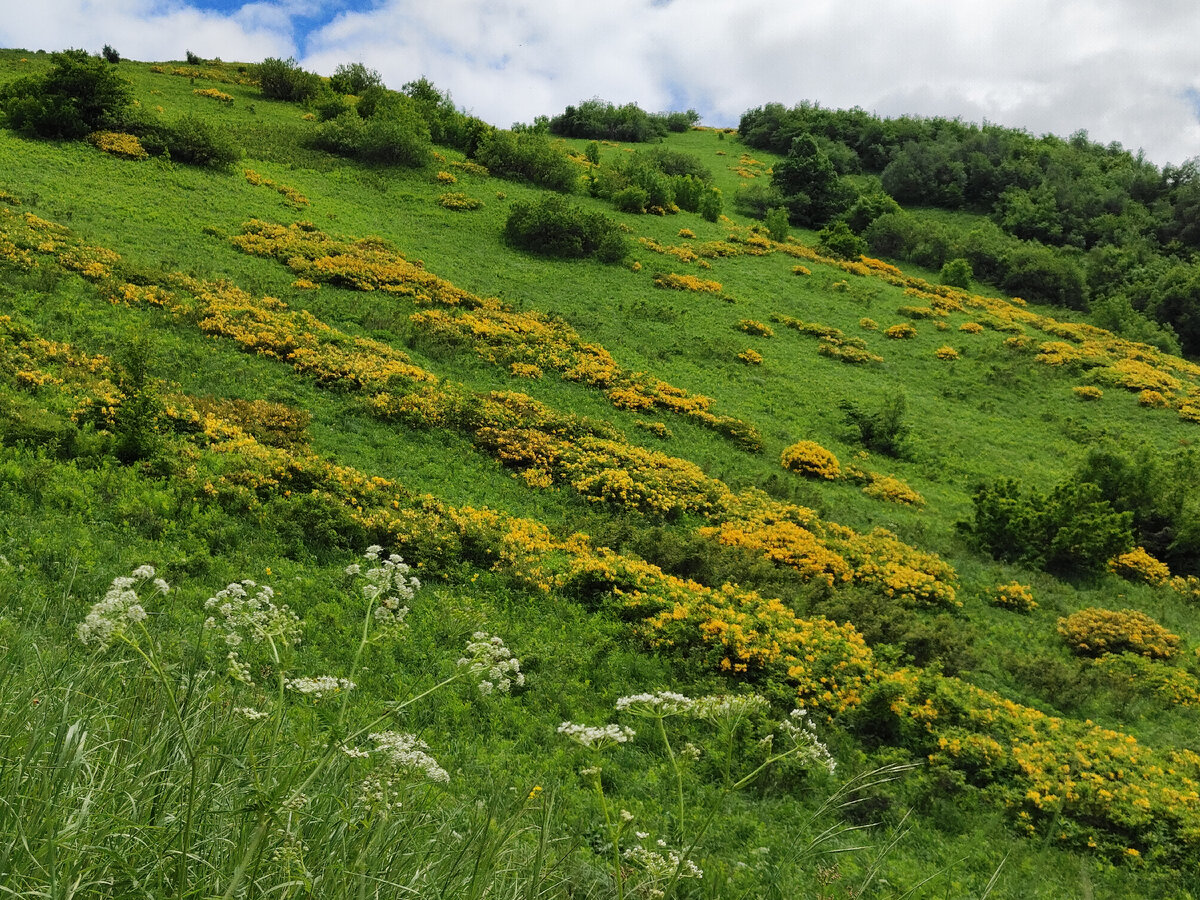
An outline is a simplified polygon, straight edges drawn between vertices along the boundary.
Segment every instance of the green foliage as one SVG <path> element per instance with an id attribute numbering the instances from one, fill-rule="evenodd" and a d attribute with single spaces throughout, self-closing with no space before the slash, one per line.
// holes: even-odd
<path id="1" fill-rule="evenodd" d="M 956 159 L 953 145 L 939 142 L 910 142 L 904 146 L 883 171 L 881 175 L 883 189 L 902 204 L 929 205 L 956 208 L 962 206 L 966 185 L 966 173 L 962 163 Z"/>
<path id="2" fill-rule="evenodd" d="M 533 132 L 514 132 L 496 129 L 481 136 L 475 158 L 495 175 L 526 181 L 534 185 L 563 193 L 572 193 L 577 189 L 580 172 L 578 168 L 566 155 L 560 146 L 555 145 L 544 135 Z"/>
<path id="3" fill-rule="evenodd" d="M 117 385 L 123 395 L 115 417 L 115 435 L 114 450 L 118 458 L 126 464 L 148 459 L 153 456 L 159 445 L 159 421 L 163 413 L 163 405 L 152 380 L 150 371 L 154 361 L 154 350 L 148 334 L 138 333 L 128 339 L 114 357 L 119 367 Z"/>
<path id="4" fill-rule="evenodd" d="M 867 242 L 853 233 L 844 221 L 837 221 L 823 228 L 818 234 L 817 246 L 822 252 L 834 257 L 849 260 L 856 260 L 868 250 Z"/>
<path id="5" fill-rule="evenodd" d="M 783 204 L 784 198 L 773 184 L 760 179 L 756 179 L 747 183 L 739 185 L 734 194 L 733 205 L 736 211 L 743 215 L 758 219 L 763 219 L 769 210 Z"/>
<path id="6" fill-rule="evenodd" d="M 793 224 L 807 227 L 823 225 L 849 208 L 855 197 L 855 190 L 840 179 L 828 157 L 822 152 L 813 137 L 802 134 L 793 141 L 786 158 L 773 167 L 772 184 L 782 197 Z"/>
<path id="7" fill-rule="evenodd" d="M 1058 484 L 1047 496 L 1034 491 L 1026 493 L 1014 479 L 1004 479 L 978 489 L 973 498 L 974 516 L 972 521 L 959 523 L 960 529 L 972 538 L 975 544 L 998 559 L 1017 561 L 1069 575 L 1092 575 L 1103 571 L 1108 560 L 1133 548 L 1132 513 L 1115 511 L 1095 484 L 1071 480 Z"/>
<path id="8" fill-rule="evenodd" d="M 18 79 L 0 87 L 0 106 L 10 127 L 39 137 L 58 139 L 77 139 L 105 126 L 129 106 L 132 96 L 128 85 L 117 72 L 100 58 L 91 56 L 82 50 L 68 50 L 51 55 L 52 66 L 46 74 Z"/>
<path id="9" fill-rule="evenodd" d="M 330 87 L 339 94 L 361 95 L 370 87 L 382 87 L 383 83 L 381 74 L 377 70 L 369 68 L 360 62 L 338 64 L 329 80 Z"/>
<path id="10" fill-rule="evenodd" d="M 575 106 L 568 106 L 562 114 L 552 117 L 547 124 L 551 134 L 573 138 L 590 138 L 629 142 L 644 142 L 660 139 L 670 132 L 683 132 L 700 120 L 695 110 L 665 114 L 649 114 L 632 102 L 619 107 L 607 101 L 594 97 Z"/>
<path id="11" fill-rule="evenodd" d="M 723 195 L 719 188 L 714 187 L 708 189 L 701 194 L 697 207 L 698 214 L 707 221 L 715 223 L 721 216 L 723 209 Z"/>
<path id="12" fill-rule="evenodd" d="M 397 94 L 394 99 L 372 105 L 370 117 L 364 120 L 358 111 L 348 110 L 318 125 L 312 139 L 315 146 L 323 150 L 377 164 L 417 167 L 427 164 L 432 149 L 428 126 L 414 104 Z"/>
<path id="13" fill-rule="evenodd" d="M 302 69 L 294 58 L 284 59 L 269 57 L 256 66 L 255 70 L 263 96 L 269 99 L 285 101 L 302 102 L 316 97 L 320 92 L 323 82 L 317 74 Z"/>
<path id="14" fill-rule="evenodd" d="M 946 261 L 941 268 L 939 279 L 941 284 L 966 290 L 970 289 L 973 278 L 973 273 L 970 263 L 965 259 L 960 257 Z"/>
<path id="15" fill-rule="evenodd" d="M 882 191 L 861 193 L 842 217 L 848 226 L 855 234 L 861 235 L 881 216 L 900 212 L 901 208 L 894 198 Z"/>
<path id="16" fill-rule="evenodd" d="M 106 61 L 112 64 L 118 64 L 121 60 L 120 52 L 108 44 L 104 44 L 102 51 L 102 55 Z"/>
<path id="17" fill-rule="evenodd" d="M 220 169 L 229 167 L 241 157 L 241 151 L 229 134 L 207 119 L 187 113 L 178 119 L 152 130 L 152 134 L 163 142 L 173 161 Z"/>
<path id="18" fill-rule="evenodd" d="M 852 439 L 870 451 L 896 458 L 903 458 L 906 454 L 906 444 L 911 432 L 911 427 L 906 420 L 907 400 L 903 393 L 889 394 L 876 408 L 869 408 L 849 400 L 841 401 L 838 406 L 843 412 L 847 424 L 852 430 Z"/>
<path id="19" fill-rule="evenodd" d="M 782 206 L 768 210 L 764 219 L 764 223 L 772 240 L 779 242 L 786 242 L 789 234 L 789 227 L 788 210 Z"/>
<path id="20" fill-rule="evenodd" d="M 594 165 L 599 165 L 601 157 L 600 154 L 600 146 L 597 141 L 593 140 L 588 142 L 585 148 L 585 157 Z"/>
<path id="21" fill-rule="evenodd" d="M 619 211 L 628 213 L 641 214 L 646 212 L 649 205 L 650 194 L 642 188 L 635 185 L 630 185 L 612 194 L 611 199 L 614 207 Z"/>
<path id="22" fill-rule="evenodd" d="M 505 237 L 513 246 L 544 255 L 570 258 L 593 256 L 603 262 L 617 262 L 624 258 L 628 251 L 627 243 L 615 223 L 602 213 L 587 211 L 561 197 L 549 195 L 535 200 L 518 201 L 513 204 L 505 224 Z"/>
<path id="23" fill-rule="evenodd" d="M 189 49 L 185 51 L 185 57 L 188 64 L 194 66 L 202 64 L 204 62 L 203 58 L 198 55 Z"/>

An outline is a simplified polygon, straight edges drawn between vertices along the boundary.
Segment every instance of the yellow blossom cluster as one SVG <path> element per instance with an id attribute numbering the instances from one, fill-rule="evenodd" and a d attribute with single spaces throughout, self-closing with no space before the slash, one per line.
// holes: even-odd
<path id="1" fill-rule="evenodd" d="M 443 184 L 453 184 L 457 183 L 458 178 L 451 173 L 443 170 L 436 173 L 435 180 Z"/>
<path id="2" fill-rule="evenodd" d="M 1112 682 L 1140 695 L 1150 694 L 1170 706 L 1200 707 L 1200 679 L 1185 669 L 1148 658 L 1136 653 L 1124 652 L 1116 654 L 1107 654 L 1095 660 L 1092 665 Z"/>
<path id="3" fill-rule="evenodd" d="M 204 89 L 196 89 L 191 92 L 195 95 L 213 99 L 227 103 L 233 103 L 234 97 L 215 88 L 206 88 Z"/>
<path id="4" fill-rule="evenodd" d="M 88 136 L 88 141 L 105 153 L 127 159 L 136 160 L 143 160 L 149 158 L 149 154 L 144 148 L 136 135 L 107 131 L 97 131 Z"/>
<path id="5" fill-rule="evenodd" d="M 1058 620 L 1057 631 L 1078 654 L 1089 656 L 1098 656 L 1108 653 L 1129 651 L 1153 658 L 1169 659 L 1179 651 L 1180 638 L 1140 611 L 1131 609 L 1117 610 L 1086 608 Z"/>
<path id="6" fill-rule="evenodd" d="M 473 211 L 483 207 L 483 201 L 460 192 L 441 194 L 438 199 L 439 206 L 454 211 Z"/>
<path id="7" fill-rule="evenodd" d="M 1030 613 L 1038 606 L 1029 587 L 1014 581 L 996 586 L 991 592 L 988 599 L 991 605 L 1021 613 Z"/>
<path id="8" fill-rule="evenodd" d="M 1122 554 L 1109 561 L 1108 566 L 1109 570 L 1127 580 L 1141 582 L 1153 585 L 1162 585 L 1170 580 L 1171 574 L 1167 565 L 1158 560 L 1140 546 L 1133 550 Z"/>
<path id="9" fill-rule="evenodd" d="M 478 177 L 490 177 L 490 172 L 487 167 L 475 162 L 469 161 L 451 161 L 450 166 L 470 175 Z"/>
<path id="10" fill-rule="evenodd" d="M 836 480 L 841 477 L 841 468 L 835 454 L 813 441 L 803 440 L 787 446 L 781 456 L 781 465 L 786 469 L 807 476 L 819 477 L 828 480 Z"/>
<path id="11" fill-rule="evenodd" d="M 890 326 L 884 330 L 884 335 L 889 339 L 895 340 L 910 339 L 916 337 L 917 333 L 916 329 L 911 325 L 907 323 L 901 323 Z"/>
<path id="12" fill-rule="evenodd" d="M 904 505 L 923 506 L 925 502 L 923 497 L 901 480 L 892 476 L 873 475 L 863 489 L 863 493 L 872 498 Z"/>
<path id="13" fill-rule="evenodd" d="M 1092 385 L 1081 385 L 1072 388 L 1072 392 L 1077 399 L 1084 401 L 1095 401 L 1101 399 L 1103 395 L 1103 391 L 1099 388 Z"/>
<path id="14" fill-rule="evenodd" d="M 1170 404 L 1170 400 L 1158 391 L 1146 389 L 1139 392 L 1138 401 L 1140 406 L 1152 408 L 1169 408 Z"/>
<path id="15" fill-rule="evenodd" d="M 774 331 L 769 326 L 762 322 L 750 319 L 742 319 L 737 322 L 736 327 L 739 331 L 753 336 L 766 337 L 774 337 Z"/>
<path id="16" fill-rule="evenodd" d="M 244 174 L 247 182 L 255 186 L 263 186 L 274 190 L 283 196 L 291 203 L 296 206 L 305 206 L 309 204 L 309 199 L 295 189 L 286 185 L 279 184 L 250 169 L 245 169 Z"/>
<path id="17" fill-rule="evenodd" d="M 697 292 L 703 292 L 720 294 L 723 288 L 721 284 L 715 281 L 707 280 L 690 275 L 682 275 L 675 273 L 666 273 L 654 276 L 654 286 L 667 289 Z"/>
<path id="18" fill-rule="evenodd" d="M 757 351 L 751 348 L 749 348 L 740 352 L 737 356 L 738 360 L 745 364 L 754 366 L 761 365 L 764 360 L 763 356 Z"/>
<path id="19" fill-rule="evenodd" d="M 934 351 L 935 357 L 940 360 L 950 361 L 959 359 L 959 352 L 954 348 L 947 345 L 943 345 Z"/>
<path id="20" fill-rule="evenodd" d="M 977 322 L 970 321 L 960 324 L 958 331 L 970 334 L 977 334 L 982 333 L 984 329 L 982 325 Z"/>

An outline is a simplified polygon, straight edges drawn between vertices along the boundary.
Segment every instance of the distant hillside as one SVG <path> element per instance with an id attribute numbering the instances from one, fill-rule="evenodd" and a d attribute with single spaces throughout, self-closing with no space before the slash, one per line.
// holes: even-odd
<path id="1" fill-rule="evenodd" d="M 0 69 L 0 798 L 0 884 L 12 894 L 115 896 L 986 897 L 1193 897 L 1200 893 L 1200 649 L 1200 366 L 1190 359 L 1191 170 L 1162 172 L 1120 149 L 937 120 L 886 120 L 806 105 L 749 110 L 737 133 L 595 100 L 509 131 L 465 114 L 425 78 L 391 91 L 368 68 L 347 64 L 326 80 L 287 62 L 143 61 L 3 50 Z M 646 124 L 630 144 L 589 129 Z"/>

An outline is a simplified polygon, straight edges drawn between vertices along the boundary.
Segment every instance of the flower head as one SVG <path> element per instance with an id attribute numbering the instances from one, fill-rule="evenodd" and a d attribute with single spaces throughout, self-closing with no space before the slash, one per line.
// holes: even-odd
<path id="1" fill-rule="evenodd" d="M 519 686 L 524 684 L 524 675 L 520 670 L 519 661 L 515 658 L 499 636 L 492 636 L 485 632 L 475 632 L 465 648 L 466 655 L 458 660 L 458 665 L 467 669 L 472 676 L 479 677 L 478 688 L 484 696 L 494 690 L 503 693 L 508 693 L 514 685 Z"/>
<path id="2" fill-rule="evenodd" d="M 609 746 L 627 742 L 635 736 L 636 732 L 626 726 L 615 724 L 611 724 L 603 726 L 591 726 L 565 721 L 557 728 L 557 732 L 590 749 L 603 749 Z"/>
<path id="3" fill-rule="evenodd" d="M 645 693 L 621 697 L 616 702 L 615 707 L 617 711 L 650 718 L 664 718 L 668 716 L 684 714 L 690 711 L 694 704 L 693 700 L 679 693 L 667 691 L 657 691 L 652 693 Z"/>
<path id="4" fill-rule="evenodd" d="M 102 650 L 125 634 L 130 626 L 143 622 L 147 617 L 147 612 L 141 601 L 138 591 L 149 580 L 155 578 L 155 569 L 147 564 L 135 569 L 131 576 L 119 576 L 113 579 L 103 599 L 94 604 L 83 621 L 78 624 L 76 631 L 78 637 L 85 645 L 94 644 Z M 166 594 L 169 590 L 167 583 L 161 579 L 155 579 L 154 586 L 159 593 Z"/>

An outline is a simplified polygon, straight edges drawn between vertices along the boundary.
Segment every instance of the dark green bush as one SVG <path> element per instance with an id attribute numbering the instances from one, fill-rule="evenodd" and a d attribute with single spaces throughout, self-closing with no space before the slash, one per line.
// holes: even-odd
<path id="1" fill-rule="evenodd" d="M 852 431 L 851 438 L 868 450 L 895 458 L 903 458 L 906 453 L 906 445 L 911 429 L 905 419 L 907 408 L 906 397 L 898 393 L 886 397 L 878 407 L 870 409 L 848 400 L 839 403 L 839 408 L 843 411 L 846 423 Z"/>
<path id="2" fill-rule="evenodd" d="M 968 261 L 960 257 L 946 261 L 943 265 L 940 272 L 940 280 L 941 284 L 966 290 L 970 288 L 973 278 L 973 272 Z"/>
<path id="3" fill-rule="evenodd" d="M 563 193 L 573 193 L 579 183 L 580 168 L 567 157 L 563 148 L 553 143 L 544 135 L 534 132 L 514 132 L 496 129 L 481 137 L 475 157 L 495 175 L 522 180 L 538 186 Z"/>
<path id="4" fill-rule="evenodd" d="M 636 185 L 631 185 L 616 192 L 611 198 L 613 205 L 618 211 L 638 214 L 645 213 L 649 204 L 649 193 Z"/>
<path id="5" fill-rule="evenodd" d="M 46 74 L 18 79 L 0 87 L 0 106 L 10 127 L 39 137 L 55 139 L 78 139 L 95 130 L 106 128 L 131 105 L 130 88 L 113 67 L 81 50 L 69 50 L 51 54 L 52 66 Z"/>
<path id="6" fill-rule="evenodd" d="M 833 257 L 850 260 L 856 260 L 866 252 L 868 248 L 866 241 L 854 234 L 849 228 L 844 221 L 838 221 L 820 230 L 818 234 L 817 248 L 822 252 Z"/>
<path id="7" fill-rule="evenodd" d="M 341 94 L 361 95 L 364 91 L 371 87 L 381 87 L 383 83 L 381 74 L 376 70 L 368 68 L 361 62 L 346 64 L 339 64 L 329 80 L 330 87 L 335 91 Z"/>
<path id="8" fill-rule="evenodd" d="M 120 53 L 114 48 L 111 45 L 105 44 L 102 50 L 102 55 L 106 61 L 112 64 L 118 64 L 121 60 Z"/>
<path id="9" fill-rule="evenodd" d="M 229 135 L 205 119 L 189 114 L 164 126 L 157 132 L 165 143 L 173 161 L 218 168 L 231 166 L 241 155 L 240 149 Z"/>
<path id="10" fill-rule="evenodd" d="M 764 222 L 772 240 L 779 242 L 786 242 L 789 232 L 789 221 L 787 208 L 778 207 L 768 210 Z"/>
<path id="11" fill-rule="evenodd" d="M 615 222 L 601 213 L 587 211 L 559 196 L 548 195 L 536 200 L 518 201 L 513 204 L 505 226 L 505 237 L 514 247 L 545 255 L 563 257 L 594 257 L 605 262 L 616 262 L 624 258 L 628 250 L 627 244 Z"/>
<path id="12" fill-rule="evenodd" d="M 710 222 L 717 222 L 723 212 L 723 195 L 719 188 L 712 187 L 706 190 L 700 197 L 697 211 L 701 217 Z"/>
<path id="13" fill-rule="evenodd" d="M 1069 480 L 1058 485 L 1046 496 L 1033 491 L 1026 494 L 1015 480 L 1005 479 L 979 488 L 973 497 L 974 513 L 972 522 L 960 522 L 959 527 L 977 546 L 999 559 L 1017 561 L 1065 574 L 1086 575 L 1103 571 L 1108 560 L 1133 548 L 1132 513 L 1115 511 L 1095 484 Z"/>
<path id="14" fill-rule="evenodd" d="M 287 101 L 304 101 L 317 97 L 323 83 L 320 77 L 314 73 L 303 70 L 294 59 L 267 58 L 255 68 L 263 96 L 272 99 Z"/>

